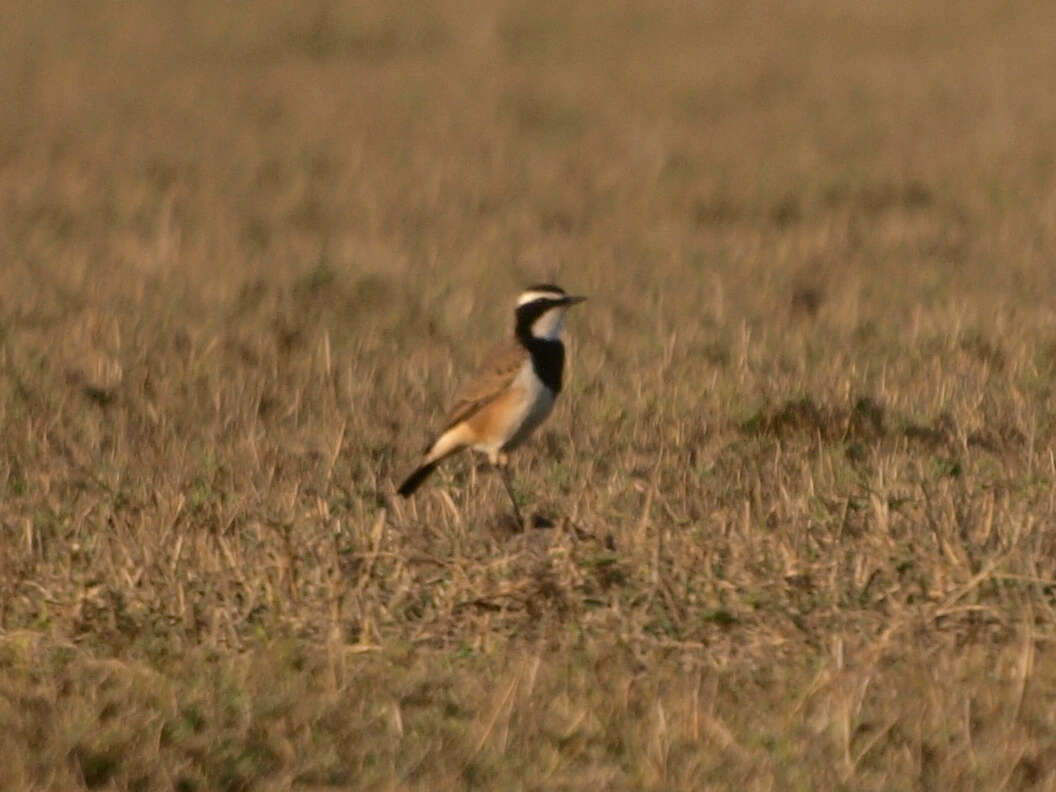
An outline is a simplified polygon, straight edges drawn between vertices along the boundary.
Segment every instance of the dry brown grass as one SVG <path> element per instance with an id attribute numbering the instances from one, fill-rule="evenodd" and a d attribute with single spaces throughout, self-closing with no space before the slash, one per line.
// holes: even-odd
<path id="1" fill-rule="evenodd" d="M 0 788 L 16 790 L 519 789 L 1056 789 L 1056 668 L 1052 664 L 1056 576 L 1054 421 L 1056 244 L 1056 18 L 1040 3 L 797 0 L 793 3 L 387 4 L 303 3 L 6 3 L 0 39 Z M 524 283 L 550 277 L 593 298 L 572 320 L 569 386 L 556 414 L 516 462 L 520 497 L 552 525 L 513 535 L 500 483 L 461 459 L 410 503 L 392 495 L 457 379 L 509 320 L 507 303 Z"/>

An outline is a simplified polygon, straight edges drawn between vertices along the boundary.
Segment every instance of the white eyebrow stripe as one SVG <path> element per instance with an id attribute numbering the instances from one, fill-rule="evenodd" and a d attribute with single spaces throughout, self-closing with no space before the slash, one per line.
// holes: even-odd
<path id="1" fill-rule="evenodd" d="M 550 291 L 525 291 L 518 297 L 517 304 L 518 307 L 540 299 L 560 300 L 566 296 L 561 293 Z"/>

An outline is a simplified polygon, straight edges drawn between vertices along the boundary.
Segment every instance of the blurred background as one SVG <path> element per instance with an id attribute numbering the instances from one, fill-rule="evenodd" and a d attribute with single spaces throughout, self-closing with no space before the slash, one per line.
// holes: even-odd
<path id="1" fill-rule="evenodd" d="M 378 310 L 382 291 L 394 301 L 378 322 L 395 321 L 409 297 L 433 305 L 447 290 L 474 282 L 462 300 L 493 289 L 504 294 L 546 273 L 594 290 L 618 270 L 629 294 L 715 311 L 719 293 L 746 315 L 803 281 L 831 298 L 879 300 L 878 315 L 958 294 L 965 299 L 1018 298 L 1050 286 L 1053 192 L 1052 14 L 1037 4 L 838 2 L 521 4 L 277 2 L 247 3 L 7 3 L 0 47 L 4 255 L 10 266 L 89 297 L 101 291 L 217 303 L 256 278 L 291 278 L 322 265 L 364 293 L 364 310 Z M 17 302 L 26 305 L 43 286 L 39 282 Z"/>

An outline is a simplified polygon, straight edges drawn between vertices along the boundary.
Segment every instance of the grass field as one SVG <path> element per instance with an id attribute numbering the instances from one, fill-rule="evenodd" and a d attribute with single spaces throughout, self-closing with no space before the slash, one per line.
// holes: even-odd
<path id="1" fill-rule="evenodd" d="M 1056 789 L 1056 95 L 1056 17 L 1044 3 L 795 0 L 791 2 L 411 3 L 1 0 L 0 58 L 0 790 L 1013 790 Z M 515 533 L 501 482 L 466 456 L 453 461 L 410 502 L 393 495 L 460 379 L 509 324 L 517 290 L 545 279 L 592 298 L 570 316 L 567 388 L 551 420 L 514 459 L 517 495 L 539 527 Z"/>

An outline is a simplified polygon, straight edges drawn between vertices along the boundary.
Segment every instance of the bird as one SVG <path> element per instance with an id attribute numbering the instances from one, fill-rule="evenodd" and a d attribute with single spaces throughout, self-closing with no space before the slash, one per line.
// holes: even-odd
<path id="1" fill-rule="evenodd" d="M 562 337 L 566 313 L 570 307 L 584 301 L 585 297 L 568 295 L 561 287 L 548 283 L 531 286 L 518 295 L 514 311 L 515 317 L 513 336 L 494 348 L 474 376 L 458 392 L 441 430 L 425 448 L 420 463 L 398 488 L 397 493 L 406 498 L 411 496 L 444 459 L 466 448 L 482 452 L 500 473 L 518 524 L 524 526 L 508 475 L 508 452 L 522 443 L 549 415 L 561 390 L 565 355 Z"/>

